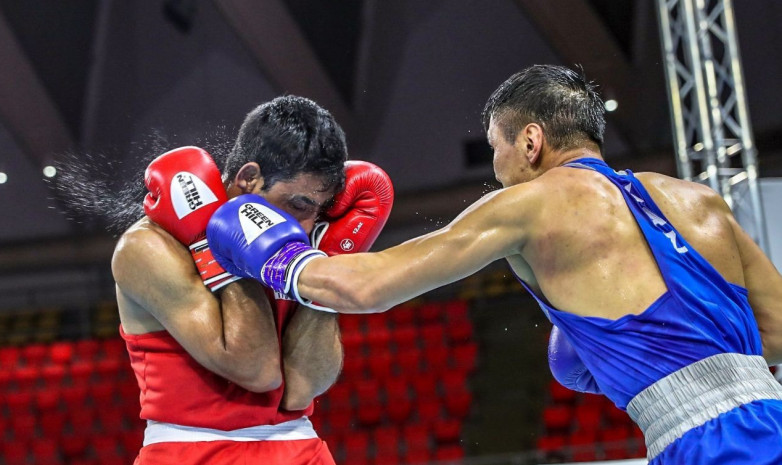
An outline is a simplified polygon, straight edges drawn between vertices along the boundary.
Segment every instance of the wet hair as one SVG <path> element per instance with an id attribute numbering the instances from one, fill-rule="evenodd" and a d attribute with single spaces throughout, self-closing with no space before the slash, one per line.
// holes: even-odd
<path id="1" fill-rule="evenodd" d="M 159 155 L 179 146 L 194 145 L 204 148 L 212 156 L 219 169 L 223 168 L 233 142 L 225 127 L 219 126 L 209 133 L 187 141 L 178 141 L 177 137 L 154 132 L 141 141 L 133 143 L 126 154 L 114 151 L 84 152 L 71 151 L 59 154 L 55 157 L 54 165 L 57 170 L 57 177 L 46 180 L 57 204 L 56 209 L 78 225 L 77 229 L 91 231 L 102 229 L 116 235 L 120 234 L 144 216 L 143 200 L 147 192 L 144 182 L 144 171 L 149 163 Z"/>
<path id="2" fill-rule="evenodd" d="M 489 123 L 492 117 L 508 143 L 513 143 L 519 133 L 528 123 L 538 123 L 544 128 L 547 142 L 555 150 L 565 150 L 575 148 L 589 141 L 593 142 L 602 148 L 605 127 L 604 104 L 597 91 L 595 84 L 587 80 L 581 67 L 578 72 L 565 67 L 553 65 L 533 65 L 511 76 L 494 91 L 488 100 L 482 114 L 484 129 L 488 131 Z"/>
<path id="3" fill-rule="evenodd" d="M 224 171 L 224 180 L 233 181 L 242 166 L 250 162 L 258 162 L 264 182 L 263 190 L 267 190 L 277 182 L 291 180 L 301 174 L 311 174 L 323 179 L 323 191 L 341 187 L 344 182 L 344 163 L 347 159 L 347 150 L 344 132 L 329 112 L 310 100 L 302 97 L 286 95 L 258 106 L 248 114 L 242 125 Z"/>
<path id="4" fill-rule="evenodd" d="M 322 177 L 324 191 L 334 188 L 340 189 L 344 183 L 344 163 L 348 157 L 344 132 L 329 112 L 310 100 L 301 97 L 283 96 L 258 106 L 246 116 L 235 141 L 230 140 L 225 128 L 221 127 L 194 140 L 178 141 L 176 137 L 155 133 L 142 142 L 133 144 L 127 157 L 117 154 L 68 152 L 58 155 L 55 164 L 59 175 L 50 182 L 60 211 L 86 229 L 102 228 L 115 235 L 120 234 L 144 216 L 143 201 L 146 191 L 143 173 L 149 163 L 160 154 L 179 146 L 194 145 L 204 148 L 209 152 L 226 180 L 233 180 L 241 167 L 248 162 L 258 162 L 264 180 L 264 191 L 277 182 L 290 180 L 303 173 L 313 174 Z"/>

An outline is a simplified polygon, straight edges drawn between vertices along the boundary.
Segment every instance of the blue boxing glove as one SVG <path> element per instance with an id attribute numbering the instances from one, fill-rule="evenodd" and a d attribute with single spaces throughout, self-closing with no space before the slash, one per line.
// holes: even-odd
<path id="1" fill-rule="evenodd" d="M 567 338 L 564 333 L 561 332 L 557 326 L 553 326 L 549 339 L 548 352 L 548 356 L 550 369 L 554 377 L 559 383 L 568 388 L 575 391 L 594 394 L 602 394 L 592 374 L 584 364 Z"/>
<path id="2" fill-rule="evenodd" d="M 239 276 L 258 280 L 276 292 L 304 304 L 311 303 L 299 296 L 295 284 L 298 274 L 311 259 L 327 254 L 310 246 L 308 235 L 294 218 L 280 209 L 272 205 L 262 197 L 254 194 L 245 194 L 230 200 L 215 211 L 208 223 L 206 233 L 209 246 L 217 262 L 230 273 Z"/>

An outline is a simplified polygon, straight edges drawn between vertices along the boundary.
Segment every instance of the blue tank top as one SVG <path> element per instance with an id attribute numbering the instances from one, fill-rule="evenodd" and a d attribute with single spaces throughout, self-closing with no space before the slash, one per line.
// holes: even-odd
<path id="1" fill-rule="evenodd" d="M 677 370 L 709 356 L 722 353 L 737 353 L 761 356 L 762 349 L 760 335 L 744 288 L 727 282 L 697 251 L 692 248 L 667 220 L 643 186 L 629 170 L 615 172 L 604 161 L 592 158 L 583 158 L 564 165 L 574 168 L 590 169 L 602 174 L 618 187 L 651 249 L 667 288 L 666 292 L 640 314 L 629 314 L 614 320 L 597 317 L 586 317 L 553 308 L 544 302 L 522 282 L 535 298 L 551 322 L 561 329 L 594 377 L 602 392 L 623 410 L 635 395 L 658 380 Z"/>

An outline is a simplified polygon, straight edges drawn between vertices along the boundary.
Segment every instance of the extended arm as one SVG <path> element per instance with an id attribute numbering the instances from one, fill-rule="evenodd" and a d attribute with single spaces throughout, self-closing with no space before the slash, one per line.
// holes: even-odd
<path id="1" fill-rule="evenodd" d="M 378 253 L 361 254 L 313 259 L 302 271 L 298 280 L 298 291 L 304 297 L 338 309 L 343 313 L 363 313 L 383 311 L 409 299 L 472 274 L 495 260 L 519 253 L 526 240 L 526 227 L 530 222 L 538 202 L 532 200 L 533 190 L 525 184 L 491 193 L 475 203 L 444 228 Z"/>
<path id="2" fill-rule="evenodd" d="M 533 181 L 497 191 L 486 196 L 471 206 L 444 228 L 381 252 L 325 257 L 309 246 L 306 234 L 296 222 L 260 197 L 249 194 L 234 198 L 218 209 L 210 220 L 207 230 L 208 241 L 218 262 L 234 275 L 258 279 L 271 288 L 302 302 L 315 302 L 343 313 L 367 313 L 383 311 L 420 294 L 470 275 L 495 260 L 520 253 L 545 196 L 541 188 Z M 255 225 L 254 219 L 263 217 L 263 222 Z M 241 232 L 245 226 L 251 231 Z"/>
<path id="3" fill-rule="evenodd" d="M 219 300 L 205 287 L 195 269 L 187 249 L 153 225 L 140 227 L 125 234 L 118 244 L 112 262 L 112 268 L 119 292 L 135 305 L 139 306 L 156 318 L 196 361 L 207 369 L 251 391 L 264 392 L 277 388 L 281 382 L 278 341 L 271 309 L 260 285 L 256 282 L 248 280 L 237 281 L 225 287 Z"/>

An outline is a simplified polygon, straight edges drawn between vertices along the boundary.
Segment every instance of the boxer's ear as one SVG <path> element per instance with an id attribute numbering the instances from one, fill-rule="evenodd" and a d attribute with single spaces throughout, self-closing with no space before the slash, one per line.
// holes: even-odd
<path id="1" fill-rule="evenodd" d="M 543 129 L 538 123 L 530 123 L 525 126 L 517 135 L 514 145 L 517 151 L 525 157 L 532 166 L 539 161 L 540 155 L 543 145 L 544 138 Z"/>
<path id="2" fill-rule="evenodd" d="M 258 164 L 254 162 L 249 162 L 242 166 L 239 170 L 234 180 L 234 185 L 240 190 L 242 194 L 251 193 L 259 193 L 264 184 L 264 181 Z"/>

